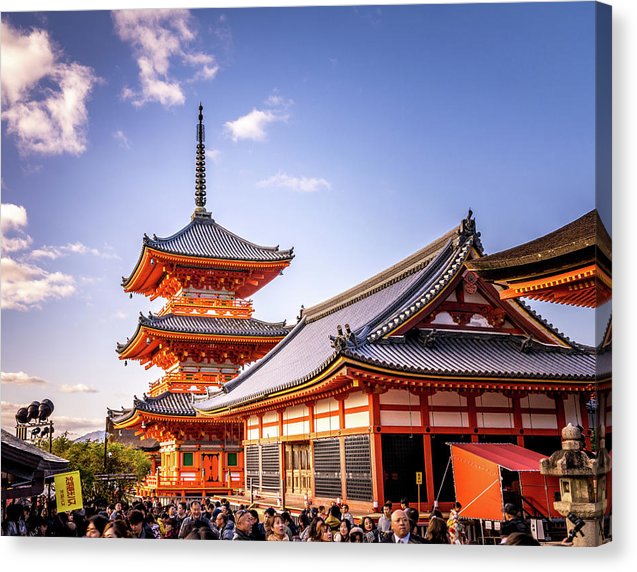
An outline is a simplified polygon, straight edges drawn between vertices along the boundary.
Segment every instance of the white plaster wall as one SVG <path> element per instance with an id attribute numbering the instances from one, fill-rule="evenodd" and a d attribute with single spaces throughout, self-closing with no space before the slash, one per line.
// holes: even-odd
<path id="1" fill-rule="evenodd" d="M 439 312 L 431 322 L 431 324 L 448 325 L 454 325 L 455 323 L 452 318 L 450 314 L 446 312 Z"/>
<path id="2" fill-rule="evenodd" d="M 487 407 L 504 407 L 511 408 L 511 399 L 507 397 L 500 393 L 494 392 L 485 392 L 484 394 L 476 398 L 476 404 L 479 408 L 480 406 Z"/>
<path id="3" fill-rule="evenodd" d="M 557 419 L 556 415 L 542 414 L 535 414 L 531 416 L 527 414 L 522 414 L 522 424 L 524 429 L 557 429 Z"/>
<path id="4" fill-rule="evenodd" d="M 476 293 L 470 294 L 465 291 L 464 296 L 464 301 L 470 303 L 487 304 L 489 303 L 478 291 L 474 292 Z"/>
<path id="5" fill-rule="evenodd" d="M 316 418 L 315 420 L 316 432 L 329 431 L 334 431 L 340 429 L 340 424 L 338 415 L 331 415 L 333 416 L 322 418 Z"/>
<path id="6" fill-rule="evenodd" d="M 436 405 L 445 406 L 466 406 L 467 402 L 466 398 L 458 395 L 458 393 L 454 391 L 439 391 L 429 397 L 429 405 L 436 406 Z"/>
<path id="7" fill-rule="evenodd" d="M 477 426 L 485 428 L 513 428 L 513 415 L 510 413 L 483 413 L 477 412 Z"/>
<path id="8" fill-rule="evenodd" d="M 299 406 L 290 407 L 286 408 L 283 415 L 283 420 L 304 417 L 309 416 L 309 411 L 307 406 L 303 405 L 297 405 Z"/>
<path id="9" fill-rule="evenodd" d="M 370 423 L 370 415 L 368 411 L 364 411 L 366 412 L 362 412 L 347 414 L 345 416 L 345 428 L 350 428 L 369 427 Z M 382 412 L 381 417 L 382 419 Z"/>
<path id="10" fill-rule="evenodd" d="M 408 405 L 411 399 L 412 405 L 419 405 L 419 397 L 412 395 L 408 398 L 408 391 L 399 389 L 389 389 L 386 393 L 380 394 L 379 399 L 380 404 L 385 405 Z"/>
<path id="11" fill-rule="evenodd" d="M 263 416 L 263 424 L 267 423 L 278 422 L 278 415 L 276 411 L 272 411 L 267 413 Z"/>
<path id="12" fill-rule="evenodd" d="M 556 406 L 555 400 L 545 395 L 539 394 L 529 394 L 527 398 L 522 399 L 521 402 L 522 407 L 529 406 L 535 408 L 544 408 L 548 409 L 555 410 Z"/>
<path id="13" fill-rule="evenodd" d="M 263 436 L 264 438 L 273 437 L 278 437 L 279 435 L 279 429 L 278 424 L 273 426 L 263 427 Z"/>
<path id="14" fill-rule="evenodd" d="M 288 424 L 284 424 L 284 435 L 287 436 L 298 435 L 302 435 L 310 433 L 309 426 L 309 421 L 304 421 L 302 422 L 297 422 Z"/>
<path id="15" fill-rule="evenodd" d="M 493 327 L 488 321 L 485 317 L 480 314 L 473 314 L 470 320 L 467 325 L 470 326 L 487 328 L 491 328 Z"/>
<path id="16" fill-rule="evenodd" d="M 368 394 L 364 393 L 361 391 L 357 391 L 349 394 L 344 403 L 346 409 L 349 408 L 364 406 L 369 406 L 369 399 Z"/>
<path id="17" fill-rule="evenodd" d="M 448 427 L 455 426 L 468 427 L 468 416 L 466 413 L 456 412 L 430 412 L 430 425 L 434 427 Z"/>
<path id="18" fill-rule="evenodd" d="M 259 429 L 258 428 L 254 429 L 250 429 L 248 430 L 247 439 L 251 440 L 260 438 L 259 437 Z"/>
<path id="19" fill-rule="evenodd" d="M 388 426 L 421 427 L 421 417 L 419 411 L 411 411 L 411 422 L 410 420 L 409 411 L 388 411 L 380 410 L 380 421 L 382 426 Z"/>
<path id="20" fill-rule="evenodd" d="M 579 410 L 579 400 L 576 395 L 570 394 L 564 401 L 564 405 L 566 424 L 570 423 L 573 425 L 581 424 L 581 416 Z"/>
<path id="21" fill-rule="evenodd" d="M 320 413 L 324 413 L 330 411 L 335 412 L 333 411 L 338 411 L 339 407 L 338 401 L 332 398 L 328 398 L 323 400 L 317 401 L 315 407 L 315 414 Z"/>

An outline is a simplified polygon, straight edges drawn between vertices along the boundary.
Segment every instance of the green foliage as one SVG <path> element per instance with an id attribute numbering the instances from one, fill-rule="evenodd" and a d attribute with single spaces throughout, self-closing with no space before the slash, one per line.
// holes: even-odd
<path id="1" fill-rule="evenodd" d="M 143 452 L 123 444 L 115 442 L 107 443 L 106 450 L 104 444 L 97 441 L 74 442 L 69 439 L 66 433 L 53 439 L 52 446 L 52 453 L 69 461 L 69 470 L 79 470 L 82 484 L 82 492 L 85 503 L 98 502 L 115 502 L 121 500 L 126 500 L 132 486 L 143 479 L 150 472 L 151 462 Z M 134 481 L 114 477 L 122 474 L 134 474 L 138 481 Z M 103 480 L 95 476 L 105 474 L 114 475 L 108 480 Z M 42 448 L 48 451 L 48 443 L 43 443 Z"/>

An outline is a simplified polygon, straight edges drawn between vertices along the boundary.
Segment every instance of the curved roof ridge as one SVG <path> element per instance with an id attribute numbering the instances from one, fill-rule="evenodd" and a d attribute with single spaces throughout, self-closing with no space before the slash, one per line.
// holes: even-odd
<path id="1" fill-rule="evenodd" d="M 437 293 L 445 287 L 449 282 L 463 267 L 463 262 L 469 254 L 473 241 L 470 237 L 465 243 L 447 253 L 447 249 L 442 249 L 431 263 L 430 273 L 424 275 L 410 287 L 409 291 L 402 296 L 391 306 L 385 309 L 372 323 L 377 323 L 375 327 L 369 329 L 374 331 L 368 336 L 371 341 L 396 328 L 409 319 L 436 297 Z M 436 269 L 441 271 L 436 273 Z"/>
<path id="2" fill-rule="evenodd" d="M 184 227 L 172 235 L 167 237 L 157 237 L 155 234 L 152 239 L 146 236 L 144 238 L 144 243 L 152 247 L 155 245 L 171 241 L 181 237 L 191 228 L 197 225 L 207 225 L 212 226 L 218 229 L 222 232 L 247 245 L 257 249 L 275 252 L 282 256 L 288 253 L 293 257 L 293 247 L 286 250 L 280 250 L 278 245 L 274 246 L 265 246 L 257 244 L 246 239 L 229 230 L 217 222 L 213 219 L 199 217 L 195 217 Z"/>
<path id="3" fill-rule="evenodd" d="M 314 321 L 354 303 L 422 269 L 434 260 L 441 250 L 447 246 L 458 233 L 459 226 L 456 226 L 445 234 L 404 259 L 353 287 L 335 296 L 304 310 L 304 315 L 308 317 L 308 322 Z"/>

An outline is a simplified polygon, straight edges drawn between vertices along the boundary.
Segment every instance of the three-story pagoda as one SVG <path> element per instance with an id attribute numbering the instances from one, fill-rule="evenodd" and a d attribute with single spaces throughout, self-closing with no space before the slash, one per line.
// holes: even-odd
<path id="1" fill-rule="evenodd" d="M 140 315 L 135 333 L 124 343 L 116 345 L 120 360 L 136 360 L 147 368 L 157 366 L 165 372 L 141 398 L 135 396 L 132 409 L 108 410 L 115 430 L 132 430 L 144 440 L 158 441 L 158 452 L 152 456 L 152 472 L 138 492 L 144 496 L 171 497 L 193 497 L 225 492 L 243 485 L 242 423 L 226 422 L 217 423 L 197 416 L 192 404 L 197 396 L 213 395 L 238 374 L 244 365 L 261 358 L 290 331 L 283 323 L 269 323 L 253 318 L 252 295 L 282 272 L 291 262 L 294 251 L 256 245 L 232 233 L 217 223 L 206 209 L 205 158 L 203 108 L 200 104 L 197 131 L 195 207 L 190 223 L 173 235 L 166 238 L 144 236 L 141 254 L 130 276 L 121 280 L 124 292 L 142 294 L 153 300 L 159 297 L 166 299 L 166 305 L 156 314 Z"/>

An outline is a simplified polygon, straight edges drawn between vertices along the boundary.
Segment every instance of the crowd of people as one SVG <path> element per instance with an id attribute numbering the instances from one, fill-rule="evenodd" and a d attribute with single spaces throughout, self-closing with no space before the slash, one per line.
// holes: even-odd
<path id="1" fill-rule="evenodd" d="M 234 511 L 227 499 L 160 504 L 156 498 L 154 501 L 139 501 L 125 508 L 121 502 L 103 507 L 94 506 L 79 510 L 58 513 L 54 503 L 49 507 L 39 501 L 32 505 L 27 502 L 7 504 L 2 527 L 3 536 L 35 536 L 107 538 L 173 539 L 223 540 L 230 541 L 279 541 L 426 544 L 463 544 L 467 541 L 460 517 L 461 505 L 456 502 L 446 519 L 437 509 L 428 516 L 426 527 L 418 527 L 419 513 L 404 499 L 396 510 L 390 501 L 382 506 L 382 514 L 377 521 L 370 516 L 365 516 L 356 521 L 347 504 L 332 503 L 330 507 L 320 506 L 314 507 L 308 499 L 301 513 L 294 519 L 288 511 L 277 512 L 273 507 L 266 508 L 262 515 L 255 509 L 241 505 Z M 507 527 L 506 544 L 538 544 L 524 527 L 524 522 L 516 517 Z"/>

